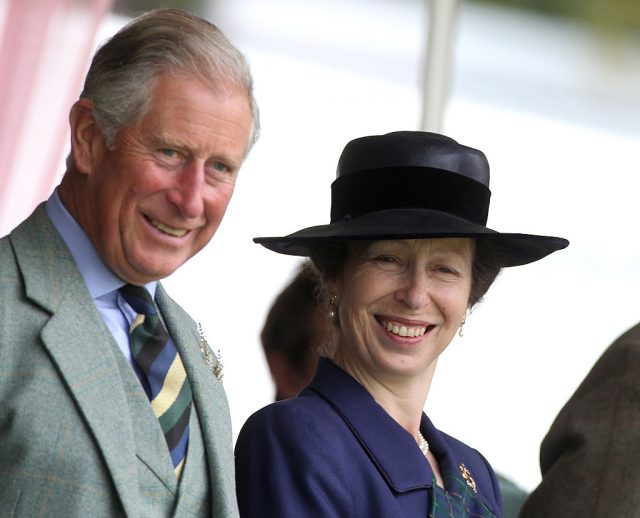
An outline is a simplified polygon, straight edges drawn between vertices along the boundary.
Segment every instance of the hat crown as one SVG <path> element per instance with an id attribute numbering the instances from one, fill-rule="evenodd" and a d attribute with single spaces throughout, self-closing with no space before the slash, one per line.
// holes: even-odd
<path id="1" fill-rule="evenodd" d="M 425 132 L 402 131 L 381 135 L 364 137 L 353 140 L 347 144 L 338 162 L 337 177 L 332 186 L 331 222 L 359 217 L 366 214 L 395 209 L 404 210 L 416 209 L 438 211 L 481 225 L 486 225 L 490 199 L 488 162 L 482 152 L 459 144 L 454 140 L 443 135 Z"/>
<path id="2" fill-rule="evenodd" d="M 337 177 L 360 171 L 384 168 L 398 169 L 412 167 L 424 167 L 426 175 L 431 168 L 461 175 L 476 181 L 488 188 L 490 176 L 489 166 L 486 156 L 479 150 L 460 144 L 453 139 L 446 136 L 434 133 L 414 131 L 400 131 L 383 135 L 367 136 L 353 140 L 346 145 L 340 157 L 337 168 Z"/>

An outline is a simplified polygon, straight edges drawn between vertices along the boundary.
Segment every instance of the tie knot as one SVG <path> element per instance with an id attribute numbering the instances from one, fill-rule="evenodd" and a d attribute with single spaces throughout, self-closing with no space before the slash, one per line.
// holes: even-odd
<path id="1" fill-rule="evenodd" d="M 138 286 L 130 284 L 126 284 L 120 288 L 120 292 L 126 301 L 138 314 L 149 315 L 155 315 L 157 312 L 152 298 L 150 294 L 144 286 Z"/>

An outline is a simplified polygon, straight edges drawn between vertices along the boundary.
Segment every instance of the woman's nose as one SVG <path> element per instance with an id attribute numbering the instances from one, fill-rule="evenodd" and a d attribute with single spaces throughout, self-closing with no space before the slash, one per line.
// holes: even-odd
<path id="1" fill-rule="evenodd" d="M 397 293 L 397 297 L 406 304 L 409 308 L 419 308 L 428 304 L 430 300 L 429 293 L 429 280 L 426 272 L 418 269 L 414 271 L 408 272 L 403 279 L 403 283 Z"/>

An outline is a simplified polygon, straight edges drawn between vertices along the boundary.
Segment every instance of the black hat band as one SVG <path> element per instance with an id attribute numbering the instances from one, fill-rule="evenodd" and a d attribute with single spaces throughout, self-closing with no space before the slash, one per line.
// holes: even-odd
<path id="1" fill-rule="evenodd" d="M 474 223 L 485 226 L 487 221 L 491 192 L 487 187 L 476 181 L 459 174 L 435 168 L 421 167 L 391 167 L 352 172 L 339 177 L 331 184 L 332 194 L 331 223 L 344 219 L 354 218 L 368 213 L 390 209 L 407 208 L 418 208 L 436 210 L 456 215 Z"/>

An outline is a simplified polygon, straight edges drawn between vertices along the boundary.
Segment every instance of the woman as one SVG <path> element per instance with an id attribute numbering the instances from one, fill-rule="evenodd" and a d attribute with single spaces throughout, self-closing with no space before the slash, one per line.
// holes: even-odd
<path id="1" fill-rule="evenodd" d="M 305 229 L 284 237 L 258 238 L 254 241 L 276 252 L 310 257 L 326 287 L 327 307 L 333 326 L 335 338 L 325 349 L 312 382 L 297 397 L 267 406 L 249 418 L 240 433 L 236 446 L 237 488 L 241 517 L 307 518 L 312 517 L 388 518 L 399 517 L 501 517 L 501 498 L 494 472 L 480 453 L 436 429 L 423 410 L 438 358 L 464 323 L 466 311 L 480 300 L 502 267 L 530 263 L 569 245 L 565 239 L 521 234 L 501 234 L 486 227 L 489 203 L 489 167 L 484 154 L 442 135 L 419 132 L 398 132 L 350 141 L 339 160 L 337 178 L 332 185 L 331 224 Z"/>

